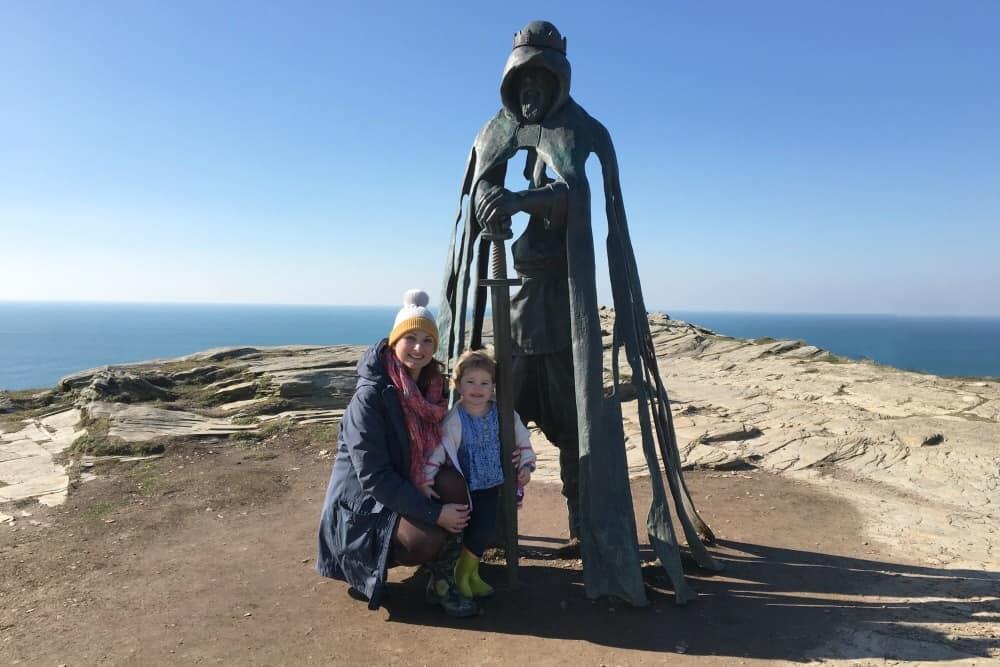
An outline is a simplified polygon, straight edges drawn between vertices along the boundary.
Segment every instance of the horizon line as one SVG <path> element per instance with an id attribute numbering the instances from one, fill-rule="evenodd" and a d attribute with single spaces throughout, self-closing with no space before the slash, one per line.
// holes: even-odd
<path id="1" fill-rule="evenodd" d="M 211 301 L 158 301 L 104 300 L 36 299 L 14 299 L 0 298 L 0 304 L 95 305 L 172 306 L 207 306 L 286 307 L 335 308 L 398 308 L 400 304 L 369 304 L 290 302 Z M 729 315 L 798 315 L 821 316 L 871 316 L 913 318 L 921 317 L 940 318 L 971 318 L 1000 319 L 1000 313 L 971 313 L 965 312 L 925 313 L 870 311 L 797 311 L 679 308 L 667 308 L 653 307 L 646 312 L 665 314 L 670 318 L 670 312 Z M 612 305 L 600 304 L 599 307 L 614 309 Z M 437 310 L 437 305 L 431 304 L 432 310 Z"/>

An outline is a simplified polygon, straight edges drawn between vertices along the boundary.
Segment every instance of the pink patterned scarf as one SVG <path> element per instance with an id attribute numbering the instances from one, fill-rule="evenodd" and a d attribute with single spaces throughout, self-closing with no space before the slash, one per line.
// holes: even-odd
<path id="1" fill-rule="evenodd" d="M 431 383 L 423 395 L 416 383 L 390 347 L 386 346 L 382 354 L 382 360 L 393 384 L 398 390 L 410 440 L 410 479 L 418 488 L 424 484 L 424 465 L 433 451 L 442 441 L 440 424 L 447 412 L 447 401 L 443 395 L 443 379 L 439 374 Z"/>

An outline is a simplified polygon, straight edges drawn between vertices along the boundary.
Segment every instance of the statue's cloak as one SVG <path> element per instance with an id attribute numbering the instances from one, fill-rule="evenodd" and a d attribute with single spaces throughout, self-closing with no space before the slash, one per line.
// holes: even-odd
<path id="1" fill-rule="evenodd" d="M 646 605 L 626 459 L 619 387 L 618 350 L 624 347 L 638 401 L 644 453 L 651 476 L 653 498 L 646 525 L 650 540 L 673 585 L 677 601 L 683 603 L 695 595 L 684 580 L 677 541 L 671 525 L 669 507 L 657 457 L 657 442 L 678 516 L 694 559 L 704 568 L 720 569 L 704 547 L 699 532 L 710 543 L 712 532 L 699 517 L 683 481 L 668 399 L 658 371 L 622 201 L 616 156 L 608 131 L 569 96 L 569 65 L 564 56 L 550 49 L 524 47 L 513 50 L 501 85 L 502 109 L 480 130 L 469 157 L 450 245 L 438 319 L 440 334 L 439 358 L 450 366 L 464 349 L 479 347 L 487 290 L 479 283 L 486 277 L 488 242 L 480 239 L 481 226 L 472 201 L 478 183 L 487 173 L 505 173 L 507 162 L 522 148 L 533 152 L 568 189 L 566 204 L 566 257 L 580 458 L 580 535 L 587 597 L 615 596 L 637 606 Z M 612 385 L 609 394 L 605 394 L 602 335 L 598 312 L 589 184 L 585 172 L 586 159 L 596 153 L 601 165 L 608 226 L 607 249 L 615 315 L 612 355 Z M 517 115 L 512 73 L 522 66 L 545 66 L 557 76 L 561 87 L 551 111 L 538 125 L 521 124 Z M 466 318 L 471 310 L 473 318 L 471 340 L 466 340 Z"/>

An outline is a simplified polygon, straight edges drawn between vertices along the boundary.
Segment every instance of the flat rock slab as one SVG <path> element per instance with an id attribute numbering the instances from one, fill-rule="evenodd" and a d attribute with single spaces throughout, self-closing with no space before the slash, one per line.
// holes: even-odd
<path id="1" fill-rule="evenodd" d="M 233 433 L 256 430 L 257 426 L 253 424 L 233 424 L 229 419 L 208 417 L 191 412 L 176 410 L 170 410 L 144 405 L 136 405 L 112 403 L 93 403 L 87 406 L 88 413 L 93 417 L 108 419 L 110 423 L 108 433 L 131 442 L 140 442 L 162 437 L 207 436 L 225 436 Z"/>
<path id="2" fill-rule="evenodd" d="M 0 434 L 0 503 L 14 502 L 32 498 L 45 505 L 57 505 L 63 503 L 67 496 L 69 477 L 65 467 L 54 462 L 53 457 L 68 448 L 82 432 L 76 426 L 80 418 L 80 410 L 71 409 L 42 418 L 25 420 L 21 429 Z M 11 514 L 0 516 L 0 521 L 10 521 Z"/>

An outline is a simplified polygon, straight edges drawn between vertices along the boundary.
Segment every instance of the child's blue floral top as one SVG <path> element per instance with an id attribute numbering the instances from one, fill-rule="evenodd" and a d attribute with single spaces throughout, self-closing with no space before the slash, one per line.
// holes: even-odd
<path id="1" fill-rule="evenodd" d="M 501 449 L 497 408 L 495 402 L 486 414 L 479 417 L 470 415 L 459 406 L 458 411 L 462 426 L 462 441 L 458 453 L 458 459 L 466 478 L 470 492 L 494 487 L 504 483 L 504 479 L 500 455 Z"/>

